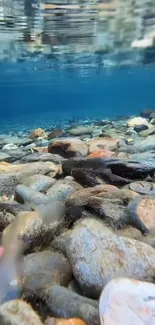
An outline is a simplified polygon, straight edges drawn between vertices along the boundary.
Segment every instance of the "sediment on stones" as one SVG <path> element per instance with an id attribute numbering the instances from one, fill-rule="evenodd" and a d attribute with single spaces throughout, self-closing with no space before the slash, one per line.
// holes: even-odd
<path id="1" fill-rule="evenodd" d="M 28 248 L 25 250 L 24 254 L 26 255 L 30 253 L 39 251 L 48 247 L 55 238 L 56 237 L 60 235 L 64 232 L 64 229 L 67 229 L 68 225 L 68 221 L 63 220 L 59 223 L 57 223 L 57 222 L 48 226 L 42 225 L 40 227 L 37 231 L 33 231 L 32 233 L 27 233 L 23 235 L 18 235 L 19 240 L 23 240 L 24 242 L 28 244 Z"/>
<path id="2" fill-rule="evenodd" d="M 11 223 L 15 220 L 15 216 L 10 213 L 6 212 L 0 212 L 0 232 L 1 232 Z"/>
<path id="3" fill-rule="evenodd" d="M 92 195 L 89 199 L 87 205 L 86 203 L 87 210 L 93 213 L 94 211 L 103 221 L 104 219 L 105 224 L 115 229 L 119 228 L 122 224 L 122 227 L 126 225 L 127 220 L 125 220 L 125 208 L 122 201 L 117 199 L 111 200 L 93 196 Z"/>

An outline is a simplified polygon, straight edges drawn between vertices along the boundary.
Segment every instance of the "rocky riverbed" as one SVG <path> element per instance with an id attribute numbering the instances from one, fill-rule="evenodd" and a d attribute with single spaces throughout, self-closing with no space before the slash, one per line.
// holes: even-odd
<path id="1" fill-rule="evenodd" d="M 62 128 L 39 128 L 25 132 L 14 132 L 6 134 L 0 134 L 0 228 L 1 236 L 0 259 L 0 320 L 2 325 L 51 325 L 65 323 L 84 325 L 129 325 L 128 320 L 137 325 L 146 324 L 155 324 L 155 110 L 146 109 L 141 112 L 140 116 L 132 117 L 121 117 L 114 119 L 86 121 L 82 123 L 71 121 Z"/>

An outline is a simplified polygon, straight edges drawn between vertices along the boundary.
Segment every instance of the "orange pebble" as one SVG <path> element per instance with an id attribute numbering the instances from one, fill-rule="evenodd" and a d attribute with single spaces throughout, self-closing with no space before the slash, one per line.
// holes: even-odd
<path id="1" fill-rule="evenodd" d="M 68 319 L 63 319 L 59 318 L 61 319 L 53 318 L 49 318 L 45 321 L 45 325 L 86 325 L 86 323 L 80 319 L 76 318 Z"/>
<path id="2" fill-rule="evenodd" d="M 100 151 L 96 151 L 88 155 L 88 158 L 105 158 L 112 157 L 114 154 L 114 152 L 109 150 L 98 150 Z"/>

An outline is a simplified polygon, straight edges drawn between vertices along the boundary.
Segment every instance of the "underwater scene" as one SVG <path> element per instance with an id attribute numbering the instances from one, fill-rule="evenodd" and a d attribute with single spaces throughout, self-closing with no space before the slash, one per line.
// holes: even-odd
<path id="1" fill-rule="evenodd" d="M 0 0 L 0 325 L 155 325 L 155 0 Z"/>

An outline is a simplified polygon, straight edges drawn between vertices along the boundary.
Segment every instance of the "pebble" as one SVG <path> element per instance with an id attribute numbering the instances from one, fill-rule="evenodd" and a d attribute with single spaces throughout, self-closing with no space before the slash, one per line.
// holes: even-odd
<path id="1" fill-rule="evenodd" d="M 136 223 L 137 227 L 137 229 L 141 230 L 144 233 L 148 233 L 153 227 L 155 230 L 155 212 L 154 214 L 155 208 L 155 196 L 153 197 L 148 197 L 138 198 L 130 202 L 128 206 L 127 211 L 131 219 Z"/>
<path id="2" fill-rule="evenodd" d="M 25 179 L 23 182 L 24 185 L 28 186 L 32 189 L 39 192 L 45 192 L 51 187 L 53 186 L 56 181 L 57 180 L 53 178 L 45 175 L 36 174 L 26 178 Z"/>
<path id="3" fill-rule="evenodd" d="M 14 299 L 16 300 L 11 300 L 7 302 L 6 302 L 0 306 L 0 321 L 1 325 L 7 325 L 5 324 L 12 325 L 26 325 L 24 324 L 31 325 L 43 325 L 39 317 L 34 311 L 31 306 L 22 300 L 18 300 Z"/>
<path id="4" fill-rule="evenodd" d="M 46 129 L 37 128 L 32 132 L 26 131 L 0 135 L 0 229 L 2 237 L 0 251 L 1 263 L 0 268 L 1 290 L 5 288 L 3 297 L 0 302 L 0 323 L 2 323 L 1 310 L 4 305 L 16 303 L 22 307 L 17 308 L 17 318 L 10 311 L 4 324 L 21 324 L 45 325 L 58 324 L 63 322 L 78 325 L 105 325 L 128 324 L 128 320 L 132 320 L 133 324 L 143 319 L 144 311 L 147 318 L 145 305 L 142 301 L 143 287 L 147 284 L 148 292 L 153 292 L 152 286 L 155 278 L 155 220 L 154 216 L 155 194 L 154 190 L 155 178 L 155 160 L 154 110 L 144 110 L 139 117 L 130 118 L 122 117 L 108 121 L 96 121 L 90 120 L 82 121 L 74 120 L 51 125 Z M 31 319 L 26 318 L 24 310 L 30 310 L 37 318 L 37 323 Z M 4 274 L 11 279 L 10 286 L 5 287 Z M 108 299 L 110 308 L 107 315 L 106 303 Z M 137 317 L 131 312 L 131 302 L 133 307 Z M 33 307 L 19 298 L 26 299 Z M 6 255 L 9 263 L 4 264 Z M 154 305 L 148 305 L 150 309 Z M 13 307 L 7 307 L 9 311 Z M 110 286 L 110 297 L 108 292 Z"/>
<path id="5" fill-rule="evenodd" d="M 138 133 L 143 131 L 148 130 L 148 126 L 144 124 L 145 125 L 136 125 L 134 128 L 134 130 Z"/>
<path id="6" fill-rule="evenodd" d="M 2 150 L 5 151 L 14 150 L 18 149 L 18 146 L 12 143 L 8 144 L 7 144 L 3 146 Z"/>
<path id="7" fill-rule="evenodd" d="M 87 298 L 75 293 L 68 289 L 62 286 L 54 285 L 50 286 L 52 287 L 49 286 L 47 290 L 45 290 L 44 298 L 53 315 L 54 316 L 60 318 L 71 318 L 75 317 L 79 318 L 85 322 L 90 325 L 100 325 L 98 307 L 98 302 L 94 300 Z"/>
<path id="8" fill-rule="evenodd" d="M 47 136 L 47 135 L 43 129 L 39 128 L 38 128 L 33 131 L 32 132 L 29 136 L 31 139 L 40 138 L 38 137 L 46 138 Z"/>
<path id="9" fill-rule="evenodd" d="M 54 139 L 54 138 L 62 136 L 64 132 L 62 131 L 64 130 L 58 129 L 53 129 L 52 132 L 49 133 L 48 136 L 49 141 L 50 139 Z"/>
<path id="10" fill-rule="evenodd" d="M 49 318 L 45 321 L 45 325 L 86 325 L 86 323 L 84 323 L 81 319 L 75 318 L 67 319 L 59 318 L 61 319 L 57 318 Z"/>
<path id="11" fill-rule="evenodd" d="M 129 119 L 127 122 L 128 127 L 134 127 L 138 126 L 145 125 L 149 127 L 149 123 L 148 122 L 145 118 L 141 117 L 134 117 L 136 118 Z"/>
<path id="12" fill-rule="evenodd" d="M 155 110 L 153 109 L 143 109 L 140 114 L 141 117 L 145 118 L 149 118 L 152 113 L 155 113 Z"/>
<path id="13" fill-rule="evenodd" d="M 155 301 L 154 296 L 155 288 L 155 284 L 146 282 L 138 281 L 136 279 L 122 278 L 114 279 L 107 284 L 102 293 L 100 299 L 99 303 L 99 307 L 100 319 L 101 325 L 125 325 L 134 324 L 139 325 L 146 324 L 155 325 L 155 312 L 154 314 L 155 306 Z"/>
<path id="14" fill-rule="evenodd" d="M 0 162 L 9 162 L 10 159 L 10 155 L 7 153 L 0 151 Z"/>
<path id="15" fill-rule="evenodd" d="M 67 158 L 81 156 L 87 156 L 88 151 L 88 147 L 86 143 L 83 141 L 77 138 L 71 137 L 73 138 L 68 138 L 54 139 L 51 144 L 49 144 L 48 148 L 48 152 L 50 153 L 57 154 L 63 157 L 63 158 Z"/>
<path id="16" fill-rule="evenodd" d="M 59 180 L 47 191 L 47 195 L 50 199 L 55 200 L 66 200 L 70 195 L 78 190 L 82 189 L 82 186 L 73 180 Z"/>
<path id="17" fill-rule="evenodd" d="M 94 127 L 80 127 L 82 126 L 79 127 L 70 129 L 68 132 L 71 136 L 72 135 L 76 136 L 92 134 L 93 128 Z"/>
<path id="18" fill-rule="evenodd" d="M 71 235 L 69 243 L 66 249 L 69 262 L 73 271 L 74 276 L 82 290 L 91 298 L 98 298 L 100 295 L 105 285 L 114 278 L 125 276 L 128 277 L 132 277 L 136 279 L 148 281 L 153 281 L 155 272 L 155 250 L 151 247 L 139 241 L 116 235 L 100 221 L 87 218 L 78 223 L 74 228 Z"/>
<path id="19" fill-rule="evenodd" d="M 137 182 L 130 183 L 129 187 L 131 190 L 141 194 L 152 194 L 154 193 L 155 195 L 155 189 L 154 184 L 153 184 L 150 182 L 142 181 L 140 182 L 141 181 Z"/>
<path id="20" fill-rule="evenodd" d="M 89 147 L 89 154 L 93 153 L 97 151 L 100 151 L 101 149 L 108 150 L 113 150 L 117 149 L 119 141 L 119 138 L 111 138 L 106 137 L 102 138 L 94 139 L 88 141 L 87 143 Z"/>
<path id="21" fill-rule="evenodd" d="M 114 156 L 115 152 L 114 151 L 106 150 L 98 150 L 100 151 L 96 151 L 88 155 L 88 158 L 108 158 Z"/>
<path id="22" fill-rule="evenodd" d="M 27 255 L 24 259 L 24 273 L 23 275 L 24 281 L 23 285 L 25 290 L 29 295 L 38 294 L 41 296 L 43 292 L 47 290 L 53 285 L 68 286 L 68 285 L 72 278 L 72 271 L 68 261 L 63 255 L 57 252 L 53 252 L 46 250 L 44 251 Z"/>
<path id="23" fill-rule="evenodd" d="M 36 207 L 41 204 L 45 204 L 49 202 L 49 201 L 46 195 L 35 190 L 27 186 L 23 185 L 17 185 L 17 186 L 15 190 L 15 200 L 20 203 L 26 203 L 30 205 L 32 207 Z"/>

